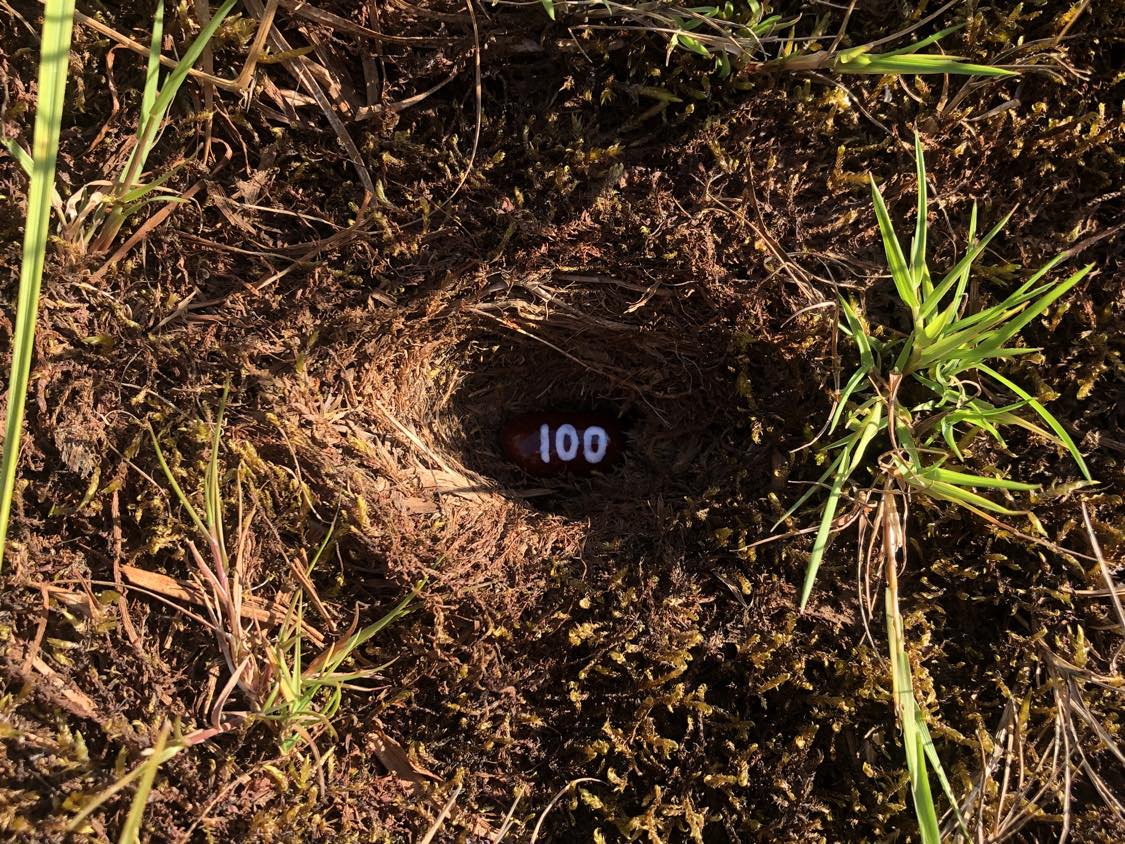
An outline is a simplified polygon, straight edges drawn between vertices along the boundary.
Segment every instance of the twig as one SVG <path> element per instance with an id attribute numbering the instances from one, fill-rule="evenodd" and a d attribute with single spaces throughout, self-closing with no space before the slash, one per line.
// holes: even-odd
<path id="1" fill-rule="evenodd" d="M 418 844 L 430 844 L 434 837 L 450 814 L 456 801 L 462 790 L 463 786 L 458 784 L 425 834 L 419 839 Z"/>
<path id="2" fill-rule="evenodd" d="M 1125 611 L 1119 596 L 1117 587 L 1107 566 L 1100 544 L 1094 531 L 1090 516 L 1084 500 L 1081 505 L 1085 525 L 1091 546 L 1098 563 L 1102 577 L 1106 584 L 1109 596 L 1116 612 L 1118 620 L 1124 634 L 1125 632 Z M 1117 648 L 1110 662 L 1111 673 L 1116 673 L 1116 664 L 1125 645 L 1124 640 Z"/>
<path id="3" fill-rule="evenodd" d="M 530 844 L 535 844 L 546 816 L 562 797 L 573 787 L 580 784 L 588 782 L 594 782 L 605 784 L 602 780 L 590 777 L 574 779 L 557 792 L 541 813 L 533 830 L 530 840 Z"/>

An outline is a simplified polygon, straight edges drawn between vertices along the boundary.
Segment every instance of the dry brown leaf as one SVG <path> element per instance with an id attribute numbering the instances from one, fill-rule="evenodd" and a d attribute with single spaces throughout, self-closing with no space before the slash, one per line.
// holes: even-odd
<path id="1" fill-rule="evenodd" d="M 172 600 L 200 605 L 204 603 L 202 595 L 193 584 L 165 575 L 122 564 L 121 571 L 125 578 L 130 584 Z M 283 603 L 276 601 L 268 601 L 252 596 L 245 599 L 242 606 L 242 615 L 252 620 L 274 624 L 281 624 L 289 613 Z M 319 647 L 324 645 L 324 635 L 303 620 L 302 625 L 304 635 Z"/>

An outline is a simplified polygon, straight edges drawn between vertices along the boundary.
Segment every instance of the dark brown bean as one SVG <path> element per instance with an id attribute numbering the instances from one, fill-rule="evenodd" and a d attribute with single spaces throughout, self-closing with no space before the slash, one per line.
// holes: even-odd
<path id="1" fill-rule="evenodd" d="M 621 424 L 613 417 L 603 414 L 587 412 L 543 411 L 522 414 L 511 419 L 504 425 L 501 434 L 501 445 L 507 458 L 529 474 L 542 477 L 564 474 L 584 474 L 609 467 L 620 458 L 624 445 L 624 434 Z"/>

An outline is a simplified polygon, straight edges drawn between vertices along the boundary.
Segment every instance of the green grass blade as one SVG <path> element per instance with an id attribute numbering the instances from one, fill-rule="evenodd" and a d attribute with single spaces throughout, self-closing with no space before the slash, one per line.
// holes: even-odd
<path id="1" fill-rule="evenodd" d="M 892 276 L 900 297 L 915 316 L 918 312 L 919 304 L 918 293 L 914 286 L 912 277 L 881 193 L 873 178 L 871 178 L 872 197 L 888 263 Z"/>
<path id="2" fill-rule="evenodd" d="M 163 761 L 166 743 L 171 726 L 166 722 L 162 728 L 152 749 L 152 755 L 142 763 L 140 777 L 126 818 L 122 826 L 118 839 L 118 844 L 139 844 L 141 827 L 146 806 L 158 770 Z"/>
<path id="3" fill-rule="evenodd" d="M 14 158 L 30 179 L 34 170 L 34 163 L 31 155 L 20 146 L 13 138 L 0 138 L 0 143 Z M 52 184 L 52 202 L 61 217 L 63 202 L 61 196 Z"/>
<path id="4" fill-rule="evenodd" d="M 74 11 L 74 0 L 48 0 L 45 8 L 38 79 L 38 98 L 33 140 L 32 163 L 15 326 L 13 338 L 6 431 L 0 474 L 0 570 L 6 545 L 18 463 L 42 279 L 44 269 L 68 67 Z"/>
<path id="5" fill-rule="evenodd" d="M 923 717 L 919 711 L 918 727 L 925 753 L 946 797 L 952 808 L 959 827 L 966 840 L 971 840 L 955 794 L 949 781 L 932 740 L 930 733 Z"/>
<path id="6" fill-rule="evenodd" d="M 934 312 L 950 288 L 957 282 L 958 290 L 949 307 L 956 313 L 956 307 L 960 305 L 968 279 L 972 264 L 994 238 L 1005 226 L 1014 212 L 1008 212 L 977 244 L 972 242 L 976 226 L 976 206 L 974 206 L 970 221 L 970 246 L 967 252 L 952 268 L 926 299 L 921 308 L 922 317 L 927 317 Z"/>
<path id="7" fill-rule="evenodd" d="M 911 460 L 912 466 L 909 471 L 914 472 L 918 472 L 922 470 L 922 463 L 919 451 L 910 429 L 908 425 L 904 424 L 903 419 L 900 418 L 895 421 L 895 433 L 900 446 L 905 449 Z"/>
<path id="8" fill-rule="evenodd" d="M 964 360 L 979 341 L 987 337 L 989 332 L 997 322 L 1002 322 L 1005 315 L 997 312 L 993 321 L 981 323 L 961 330 L 947 333 L 920 353 L 915 349 L 908 368 L 911 372 L 926 369 L 937 364 L 953 361 Z"/>
<path id="9" fill-rule="evenodd" d="M 164 0 L 157 0 L 154 16 L 153 26 L 140 114 L 138 131 L 142 130 L 150 117 L 157 97 L 160 71 L 160 61 L 163 37 L 164 7 Z"/>
<path id="10" fill-rule="evenodd" d="M 940 481 L 922 481 L 921 486 L 928 495 L 976 510 L 983 510 L 1010 516 L 1019 515 L 1020 512 L 1003 506 L 986 497 L 973 492 L 960 486 Z"/>
<path id="11" fill-rule="evenodd" d="M 984 476 L 936 467 L 932 467 L 926 474 L 935 480 L 960 486 L 1004 489 L 1015 491 L 1031 491 L 1039 488 L 1038 484 L 1019 482 L 1007 479 Z"/>
<path id="12" fill-rule="evenodd" d="M 861 365 L 869 369 L 875 366 L 871 339 L 864 329 L 856 311 L 846 300 L 840 297 L 841 308 L 845 316 L 848 330 L 854 341 L 860 354 Z"/>
<path id="13" fill-rule="evenodd" d="M 855 371 L 845 385 L 837 401 L 835 409 L 833 413 L 827 433 L 831 435 L 836 428 L 846 408 L 846 405 L 851 395 L 857 388 L 867 374 L 869 370 L 864 368 L 860 368 Z"/>
<path id="14" fill-rule="evenodd" d="M 1009 305 L 1017 298 L 1023 295 L 1056 266 L 1069 256 L 1064 252 L 1057 255 L 1039 269 L 1020 286 L 1017 290 L 1013 292 L 1009 298 L 1004 304 Z"/>
<path id="15" fill-rule="evenodd" d="M 163 764 L 183 750 L 185 745 L 181 743 L 175 743 L 170 746 L 166 746 L 160 754 L 155 754 L 138 765 L 132 770 L 87 802 L 77 814 L 68 823 L 65 830 L 69 833 L 75 833 L 81 828 L 83 821 L 107 801 L 126 787 L 146 771 L 146 767 L 153 759 L 158 760 L 157 764 Z"/>
<path id="16" fill-rule="evenodd" d="M 138 175 L 144 168 L 144 164 L 155 142 L 155 134 L 147 142 L 143 142 L 145 128 L 151 117 L 158 94 L 161 50 L 163 38 L 164 0 L 157 0 L 155 10 L 144 86 L 136 136 L 137 140 L 129 154 L 123 173 L 134 172 L 134 162 L 139 160 Z M 134 200 L 123 196 L 118 198 L 118 203 L 123 206 L 130 205 Z"/>
<path id="17" fill-rule="evenodd" d="M 1065 448 L 1064 442 L 1054 434 L 1031 421 L 1015 414 L 1004 414 L 997 417 L 997 424 L 1011 425 L 1021 427 L 1050 442 L 1061 447 Z M 1007 445 L 1002 442 L 1002 445 Z"/>
<path id="18" fill-rule="evenodd" d="M 223 522 L 223 510 L 220 483 L 220 471 L 219 458 L 222 427 L 231 383 L 227 381 L 224 386 L 212 435 L 211 446 L 206 479 L 206 495 L 207 523 L 210 537 L 213 537 L 223 558 L 224 565 L 228 563 L 227 558 Z"/>
<path id="19" fill-rule="evenodd" d="M 1046 283 L 1030 289 L 1015 292 L 1001 303 L 990 308 L 985 309 L 958 319 L 948 327 L 950 332 L 987 323 L 989 330 L 1010 320 L 1025 309 L 1026 305 L 1054 288 L 1056 283 Z"/>
<path id="20" fill-rule="evenodd" d="M 1003 77 L 1017 75 L 1013 72 L 1002 68 L 965 62 L 956 57 L 946 55 L 888 54 L 868 54 L 858 59 L 832 68 L 839 72 L 882 75 L 887 74 L 919 75 L 934 74 L 966 75 L 992 77 Z"/>
<path id="21" fill-rule="evenodd" d="M 914 697 L 909 659 L 905 650 L 902 622 L 897 606 L 893 606 L 893 593 L 886 589 L 888 637 L 892 671 L 892 687 L 900 717 L 916 815 L 923 841 L 931 840 L 938 844 L 940 840 L 937 815 L 929 785 L 926 763 L 928 759 L 953 810 L 960 829 L 968 836 L 956 797 L 935 748 L 922 711 Z"/>
<path id="22" fill-rule="evenodd" d="M 149 426 L 149 432 L 159 464 L 180 504 L 185 508 L 201 536 L 205 539 L 209 537 L 208 530 L 198 512 L 192 504 L 178 483 L 166 460 L 154 430 Z"/>
<path id="23" fill-rule="evenodd" d="M 182 168 L 182 163 L 172 167 L 152 181 L 138 185 L 120 196 L 117 200 L 123 205 L 130 205 L 144 198 L 151 192 L 160 188 Z"/>
<path id="24" fill-rule="evenodd" d="M 927 204 L 927 189 L 924 156 L 919 135 L 915 131 L 914 140 L 917 187 L 917 213 L 915 233 L 911 248 L 911 271 L 913 275 L 915 289 L 920 290 L 923 297 L 933 293 L 926 264 Z"/>
<path id="25" fill-rule="evenodd" d="M 851 447 L 845 447 L 838 459 L 838 467 L 826 501 L 819 526 L 807 566 L 799 604 L 799 609 L 804 610 L 812 590 L 816 575 L 830 540 L 832 525 L 841 494 L 843 484 L 851 473 L 850 461 Z"/>
<path id="26" fill-rule="evenodd" d="M 334 655 L 332 663 L 333 670 L 337 667 L 353 652 L 364 644 L 389 625 L 405 614 L 410 611 L 410 605 L 422 590 L 425 582 L 419 582 L 412 591 L 405 596 L 400 602 L 377 621 L 356 632 L 339 652 L 339 659 Z"/>
<path id="27" fill-rule="evenodd" d="M 556 20 L 556 14 L 554 0 L 540 0 L 548 16 L 552 21 Z"/>
<path id="28" fill-rule="evenodd" d="M 8 151 L 22 168 L 27 176 L 30 177 L 34 175 L 34 163 L 31 155 L 27 152 L 12 138 L 0 138 L 0 142 Z"/>
<path id="29" fill-rule="evenodd" d="M 336 526 L 338 518 L 338 514 L 333 519 L 327 531 L 324 539 L 315 552 L 308 564 L 306 574 L 311 574 L 319 563 L 327 549 L 329 548 L 336 537 Z"/>
<path id="30" fill-rule="evenodd" d="M 1028 406 L 1032 408 L 1056 435 L 1075 461 L 1086 480 L 1094 481 L 1084 460 L 1074 441 L 1054 416 L 1036 399 L 1017 384 L 986 365 L 978 365 L 980 371 L 988 375 L 1010 390 L 1026 402 Z"/>
<path id="31" fill-rule="evenodd" d="M 119 188 L 123 191 L 129 190 L 144 167 L 157 133 L 180 87 L 221 24 L 239 0 L 226 0 L 187 48 L 183 56 L 166 78 L 164 84 L 151 106 L 137 144 L 140 154 L 131 161 L 124 174 Z"/>
<path id="32" fill-rule="evenodd" d="M 964 460 L 964 456 L 956 440 L 955 421 L 947 416 L 940 422 L 940 433 L 952 453 L 956 456 L 958 460 Z"/>
<path id="33" fill-rule="evenodd" d="M 944 329 L 943 334 L 947 336 L 970 329 L 976 329 L 976 333 L 982 335 L 988 332 L 1014 317 L 1023 308 L 1017 307 L 1006 309 L 1000 305 L 989 307 L 959 319 Z"/>
<path id="34" fill-rule="evenodd" d="M 1062 290 L 1058 290 L 1059 286 L 1076 284 L 1091 267 L 1085 267 L 1065 282 L 1060 283 L 1050 282 L 1032 288 L 1026 283 L 999 304 L 962 318 L 958 320 L 949 327 L 950 332 L 987 323 L 989 331 L 1006 323 L 1022 312 L 1028 311 L 1024 324 L 1035 318 L 1036 314 L 1035 306 L 1027 308 L 1028 303 L 1044 297 L 1055 291 L 1052 301 L 1069 290 L 1069 286 Z M 1014 334 L 997 333 L 993 339 L 998 338 L 1001 344 Z M 1049 306 L 1049 301 L 1042 308 Z"/>
<path id="35" fill-rule="evenodd" d="M 1001 348 L 1005 342 L 1013 337 L 1029 323 L 1043 313 L 1052 304 L 1085 277 L 1095 266 L 1091 263 L 1071 275 L 1067 280 L 1056 285 L 1015 318 L 1010 321 L 989 340 L 988 347 Z"/>
<path id="36" fill-rule="evenodd" d="M 902 735 L 916 817 L 922 844 L 940 844 L 940 830 L 929 782 L 926 760 L 925 738 L 929 736 L 914 698 L 909 660 L 905 650 L 902 620 L 890 588 L 885 591 L 886 615 L 894 700 Z"/>
<path id="37" fill-rule="evenodd" d="M 883 417 L 884 406 L 882 402 L 877 402 L 872 406 L 859 431 L 859 437 L 850 461 L 849 472 L 855 471 L 859 466 L 867 448 L 876 435 L 886 427 Z"/>
<path id="38" fill-rule="evenodd" d="M 965 297 L 972 267 L 972 260 L 965 263 L 958 278 L 956 287 L 950 303 L 935 322 L 933 330 L 935 335 L 941 331 L 946 325 L 955 321 Z M 975 199 L 971 210 L 967 242 L 967 248 L 971 250 L 976 244 L 976 235 L 978 220 L 978 207 Z"/>
<path id="39" fill-rule="evenodd" d="M 952 26 L 926 37 L 905 47 L 882 54 L 885 56 L 896 56 L 913 54 L 926 47 L 936 43 L 942 40 L 949 35 L 963 28 L 964 23 Z"/>
<path id="40" fill-rule="evenodd" d="M 166 78 L 162 87 L 149 108 L 147 118 L 138 132 L 136 144 L 126 166 L 117 179 L 115 190 L 118 195 L 114 201 L 111 210 L 100 226 L 96 237 L 91 235 L 91 251 L 98 252 L 105 250 L 117 235 L 128 216 L 129 210 L 121 200 L 119 195 L 129 193 L 143 172 L 148 158 L 171 105 L 180 87 L 216 32 L 239 0 L 226 0 L 187 48 L 183 56 Z"/>
<path id="41" fill-rule="evenodd" d="M 838 456 L 830 465 L 828 469 L 821 475 L 815 483 L 809 486 L 808 490 L 801 495 L 796 502 L 787 509 L 771 527 L 771 531 L 775 530 L 787 519 L 797 512 L 804 503 L 815 494 L 818 489 L 839 466 L 842 458 Z M 852 442 L 856 435 L 852 434 L 843 441 L 848 443 Z M 828 450 L 831 446 L 824 448 Z"/>

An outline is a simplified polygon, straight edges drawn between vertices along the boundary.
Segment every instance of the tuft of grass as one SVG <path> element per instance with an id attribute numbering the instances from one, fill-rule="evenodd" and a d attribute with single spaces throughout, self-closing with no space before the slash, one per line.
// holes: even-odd
<path id="1" fill-rule="evenodd" d="M 407 612 L 425 584 L 421 582 L 393 608 L 374 623 L 358 627 L 358 606 L 349 629 L 306 662 L 309 647 L 305 635 L 303 589 L 318 608 L 325 612 L 309 576 L 337 538 L 334 523 L 306 566 L 290 559 L 289 563 L 301 588 L 295 591 L 279 629 L 273 636 L 244 617 L 243 606 L 250 595 L 244 553 L 255 511 L 245 512 L 241 465 L 235 472 L 236 521 L 233 527 L 233 551 L 228 551 L 220 461 L 223 423 L 230 385 L 224 387 L 211 437 L 211 445 L 204 481 L 204 505 L 201 513 L 175 478 L 153 429 L 148 430 L 160 465 L 177 502 L 184 508 L 207 553 L 203 554 L 192 539 L 186 543 L 195 566 L 194 579 L 203 597 L 206 616 L 231 677 L 213 707 L 210 730 L 200 732 L 212 735 L 253 719 L 270 723 L 278 730 L 280 749 L 286 754 L 302 742 L 319 758 L 317 734 L 332 731 L 331 721 L 340 707 L 344 690 L 363 688 L 355 684 L 376 677 L 386 666 L 348 670 L 344 665 L 378 633 Z M 249 711 L 225 713 L 225 705 L 237 687 L 251 705 Z"/>
<path id="2" fill-rule="evenodd" d="M 338 711 L 344 690 L 363 688 L 355 685 L 359 681 L 374 679 L 387 665 L 361 669 L 344 670 L 344 665 L 366 642 L 407 612 L 424 584 L 419 584 L 401 602 L 375 622 L 358 629 L 358 614 L 344 634 L 314 657 L 307 665 L 302 662 L 306 650 L 302 634 L 303 601 L 298 597 L 287 620 L 268 652 L 272 676 L 276 678 L 272 687 L 260 706 L 258 717 L 276 723 L 280 732 L 280 749 L 287 754 L 301 741 L 315 749 L 314 731 L 322 728 L 332 733 L 331 720 Z"/>
<path id="3" fill-rule="evenodd" d="M 48 0 L 45 5 L 38 78 L 38 99 L 30 160 L 13 152 L 25 167 L 30 166 L 30 181 L 10 373 L 5 440 L 0 468 L 0 569 L 3 564 L 21 442 L 26 400 L 47 244 L 65 92 L 74 13 L 74 0 Z"/>
<path id="4" fill-rule="evenodd" d="M 1033 395 L 994 368 L 993 362 L 1039 351 L 1010 344 L 1024 328 L 1090 273 L 1092 263 L 1059 282 L 1043 280 L 1066 256 L 1058 254 L 997 305 L 965 314 L 973 264 L 1010 218 L 1010 212 L 980 239 L 976 238 L 977 212 L 974 203 L 965 254 L 935 284 L 926 262 L 927 202 L 923 151 L 916 135 L 915 150 L 918 186 L 918 215 L 909 257 L 902 249 L 880 191 L 872 178 L 872 197 L 887 260 L 900 302 L 910 313 L 912 329 L 905 335 L 887 327 L 884 340 L 867 330 L 857 308 L 842 297 L 840 330 L 854 341 L 860 363 L 845 384 L 830 415 L 825 435 L 830 437 L 842 428 L 846 433 L 820 450 L 831 462 L 821 478 L 781 518 L 790 517 L 826 483 L 830 485 L 801 591 L 800 606 L 806 607 L 820 564 L 834 532 L 834 518 L 847 483 L 858 470 L 868 467 L 869 448 L 879 438 L 890 446 L 876 460 L 874 487 L 879 488 L 887 477 L 905 490 L 957 505 L 978 514 L 1018 515 L 1014 511 L 982 491 L 1030 492 L 1039 486 L 996 475 L 973 474 L 960 467 L 969 443 L 983 433 L 1005 448 L 1004 428 L 1023 428 L 1069 451 L 1086 481 L 1092 480 L 1084 459 L 1067 430 Z"/>
<path id="5" fill-rule="evenodd" d="M 1093 269 L 1090 264 L 1059 281 L 1046 278 L 1067 254 L 1057 255 L 997 304 L 968 312 L 969 288 L 974 262 L 1008 222 L 1010 213 L 978 239 L 976 205 L 972 208 L 965 254 L 939 279 L 931 275 L 927 260 L 927 190 L 923 150 L 916 134 L 914 146 L 918 197 L 915 228 L 909 251 L 903 249 L 878 186 L 871 180 L 872 198 L 885 253 L 899 302 L 910 313 L 910 331 L 870 330 L 859 308 L 841 297 L 839 329 L 853 341 L 860 362 L 840 391 L 822 434 L 831 441 L 820 450 L 829 467 L 778 521 L 784 521 L 820 490 L 828 487 L 800 595 L 800 608 L 807 605 L 820 564 L 839 525 L 836 514 L 854 477 L 862 473 L 867 483 L 854 492 L 856 503 L 846 523 L 873 524 L 873 537 L 866 550 L 870 569 L 872 549 L 879 546 L 887 582 L 885 606 L 894 705 L 903 740 L 913 801 L 922 842 L 940 842 L 939 825 L 928 775 L 932 769 L 964 830 L 958 804 L 930 738 L 925 713 L 915 698 L 902 618 L 898 608 L 897 574 L 906 561 L 907 517 L 898 504 L 920 498 L 959 506 L 991 522 L 1022 513 L 997 497 L 1035 490 L 1038 485 L 1008 478 L 1001 471 L 972 472 L 964 465 L 971 442 L 985 436 L 1006 449 L 1005 430 L 1023 428 L 1069 452 L 1087 482 L 1093 482 L 1083 457 L 1067 430 L 1033 395 L 996 369 L 996 362 L 1038 351 L 1014 344 L 1021 330 L 1081 281 Z M 868 519 L 872 498 L 879 498 L 873 519 Z"/>

